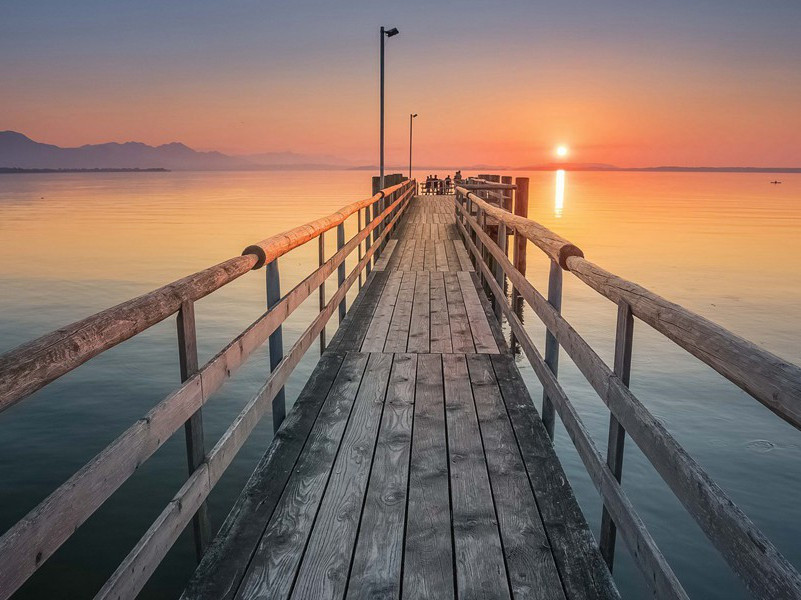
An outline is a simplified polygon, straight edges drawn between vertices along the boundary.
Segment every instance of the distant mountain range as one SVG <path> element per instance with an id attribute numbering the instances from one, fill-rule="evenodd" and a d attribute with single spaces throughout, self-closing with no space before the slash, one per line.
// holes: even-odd
<path id="1" fill-rule="evenodd" d="M 290 168 L 306 169 L 348 168 L 350 164 L 345 160 L 330 156 L 304 155 L 291 152 L 280 152 L 233 156 L 214 151 L 208 152 L 196 151 L 181 143 L 176 142 L 157 146 L 152 146 L 139 142 L 93 144 L 69 148 L 37 142 L 20 133 L 12 131 L 1 131 L 0 136 L 0 168 L 15 169 L 156 169 L 183 170 L 249 170 Z"/>
<path id="2" fill-rule="evenodd" d="M 152 146 L 139 142 L 93 144 L 69 148 L 37 142 L 20 133 L 12 131 L 0 131 L 0 172 L 18 172 L 22 170 L 112 170 L 117 169 L 140 170 L 166 169 L 171 170 L 275 170 L 283 169 L 310 170 L 335 169 L 378 170 L 376 165 L 355 166 L 345 159 L 328 155 L 309 155 L 290 152 L 276 152 L 233 156 L 214 151 L 201 152 L 177 142 L 156 146 Z M 692 167 L 682 166 L 622 167 L 600 163 L 572 163 L 560 162 L 526 166 L 460 165 L 420 166 L 416 169 L 438 171 L 460 168 L 464 171 L 550 171 L 561 169 L 576 171 L 621 171 L 801 173 L 801 168 L 743 167 Z M 389 171 L 405 170 L 406 167 L 388 166 Z"/>

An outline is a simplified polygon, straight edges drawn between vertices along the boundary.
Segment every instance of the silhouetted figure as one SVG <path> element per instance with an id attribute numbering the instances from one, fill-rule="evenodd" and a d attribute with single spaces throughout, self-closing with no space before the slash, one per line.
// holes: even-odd
<path id="1" fill-rule="evenodd" d="M 447 175 L 444 182 L 444 193 L 446 194 L 450 193 L 451 184 L 452 180 L 451 181 L 450 175 Z"/>

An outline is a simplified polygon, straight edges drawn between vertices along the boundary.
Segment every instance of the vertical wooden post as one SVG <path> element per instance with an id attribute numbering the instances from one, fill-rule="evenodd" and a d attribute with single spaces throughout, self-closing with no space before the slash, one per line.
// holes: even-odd
<path id="1" fill-rule="evenodd" d="M 177 330 L 181 381 L 184 382 L 198 371 L 198 361 L 196 327 L 193 302 L 187 301 L 181 305 L 177 315 Z M 203 429 L 202 411 L 199 409 L 184 423 L 188 466 L 190 475 L 206 460 Z M 211 527 L 207 504 L 204 500 L 193 518 L 193 528 L 196 559 L 199 563 L 212 538 Z"/>
<path id="2" fill-rule="evenodd" d="M 506 225 L 499 221 L 498 228 L 497 242 L 501 251 L 506 255 L 507 249 L 507 242 Z M 501 291 L 505 290 L 505 281 L 506 277 L 500 261 L 495 260 L 495 278 Z M 501 302 L 505 302 L 506 298 L 502 296 L 500 297 L 495 297 L 495 314 L 499 324 L 502 324 L 503 311 L 501 306 Z"/>
<path id="3" fill-rule="evenodd" d="M 357 234 L 362 231 L 362 213 L 360 208 L 357 212 L 358 217 L 357 226 Z M 363 256 L 362 243 L 363 242 L 359 242 L 358 247 L 358 262 L 360 263 Z M 363 284 L 363 275 L 361 269 L 359 272 L 359 289 L 361 289 Z"/>
<path id="4" fill-rule="evenodd" d="M 268 309 L 272 309 L 281 299 L 278 259 L 276 259 L 266 265 L 266 292 Z M 283 358 L 282 326 L 280 324 L 269 337 L 269 356 L 271 372 L 275 370 Z M 285 397 L 285 391 L 283 386 L 276 395 L 272 402 L 273 414 L 273 430 L 277 431 L 285 417 L 286 412 Z"/>
<path id="5" fill-rule="evenodd" d="M 517 190 L 516 188 L 514 207 L 514 214 L 523 217 L 528 217 L 529 177 L 517 177 L 515 181 Z M 518 271 L 525 276 L 526 272 L 526 252 L 527 238 L 515 231 L 513 255 L 513 264 Z"/>
<path id="6" fill-rule="evenodd" d="M 630 380 L 634 322 L 630 305 L 621 300 L 618 306 L 615 347 L 614 366 L 614 372 L 628 388 Z M 609 434 L 607 452 L 607 464 L 618 482 L 621 482 L 625 436 L 625 429 L 610 412 Z M 613 568 L 616 536 L 616 527 L 604 505 L 602 513 L 602 519 L 599 545 L 600 551 L 611 573 Z"/>
<path id="7" fill-rule="evenodd" d="M 344 223 L 340 223 L 337 227 L 337 252 L 345 245 L 345 240 Z M 338 267 L 338 288 L 344 285 L 346 268 L 344 259 Z M 339 305 L 339 323 L 341 323 L 345 317 L 346 311 L 346 299 L 344 296 Z"/>
<path id="8" fill-rule="evenodd" d="M 504 199 L 504 203 L 503 208 L 510 213 L 513 212 L 513 205 L 512 188 L 503 190 Z M 512 176 L 501 176 L 501 183 L 508 185 L 512 184 Z"/>
<path id="9" fill-rule="evenodd" d="M 478 251 L 476 261 L 481 260 L 483 263 L 484 257 L 484 245 L 480 238 L 477 235 L 476 246 Z M 479 227 L 483 232 L 485 219 L 483 209 L 478 205 L 476 217 Z M 479 282 L 483 289 L 484 285 L 484 276 L 483 271 L 477 263 L 476 266 L 476 272 L 479 278 Z"/>
<path id="10" fill-rule="evenodd" d="M 561 267 L 555 261 L 551 260 L 549 276 L 548 301 L 557 312 L 561 312 L 562 296 L 562 284 L 563 276 Z M 559 345 L 554 335 L 546 328 L 545 355 L 545 362 L 556 377 L 558 370 Z M 543 391 L 542 416 L 542 421 L 549 435 L 553 440 L 555 414 L 553 404 L 547 393 Z"/>
<path id="11" fill-rule="evenodd" d="M 318 238 L 318 262 L 321 267 L 325 263 L 325 232 L 322 232 Z M 325 281 L 323 281 L 318 288 L 319 294 L 319 309 L 321 313 L 324 309 L 326 304 Z M 326 341 L 326 330 L 324 326 L 320 333 L 320 351 L 321 355 L 325 351 Z"/>
<path id="12" fill-rule="evenodd" d="M 372 220 L 371 215 L 371 207 L 368 205 L 365 209 L 365 228 L 370 224 Z M 365 253 L 367 253 L 371 246 L 371 241 L 372 233 L 369 233 L 365 238 Z M 369 276 L 371 272 L 371 265 L 372 259 L 367 261 L 366 266 L 366 276 L 370 277 Z"/>

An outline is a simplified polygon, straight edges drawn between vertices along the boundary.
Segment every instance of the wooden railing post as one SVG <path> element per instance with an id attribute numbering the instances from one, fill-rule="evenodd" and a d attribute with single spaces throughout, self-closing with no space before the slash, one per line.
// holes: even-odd
<path id="1" fill-rule="evenodd" d="M 318 238 L 318 261 L 320 268 L 325 262 L 325 232 L 322 232 Z M 318 289 L 319 291 L 319 309 L 321 313 L 324 309 L 326 304 L 325 281 L 323 280 Z M 326 330 L 324 326 L 320 333 L 320 351 L 321 355 L 325 351 L 326 343 Z"/>
<path id="2" fill-rule="evenodd" d="M 549 273 L 548 302 L 557 312 L 561 314 L 563 273 L 559 264 L 551 259 Z M 555 377 L 558 371 L 559 345 L 553 333 L 546 327 L 545 356 L 545 362 Z M 548 395 L 544 390 L 542 406 L 542 421 L 551 439 L 554 437 L 554 424 L 555 416 L 554 407 Z"/>
<path id="3" fill-rule="evenodd" d="M 478 222 L 482 232 L 486 233 L 486 214 L 484 210 L 479 207 L 477 216 L 478 218 Z M 483 241 L 479 241 L 479 254 L 483 262 L 486 262 L 486 252 Z M 477 267 L 477 271 L 479 275 L 479 280 L 484 288 L 486 286 L 484 279 L 483 270 Z"/>
<path id="4" fill-rule="evenodd" d="M 368 205 L 365 209 L 365 228 L 372 222 L 371 211 L 371 207 Z M 372 235 L 368 233 L 364 241 L 365 245 L 365 255 L 369 252 L 371 245 L 371 241 Z M 365 267 L 366 277 L 369 277 L 371 270 L 371 266 L 372 260 L 368 260 Z"/>
<path id="5" fill-rule="evenodd" d="M 337 252 L 345 245 L 345 238 L 344 223 L 340 223 L 337 227 Z M 343 260 L 338 267 L 338 287 L 342 286 L 345 280 L 345 274 L 346 270 L 345 261 Z M 339 305 L 339 324 L 344 320 L 346 313 L 346 299 L 344 296 Z"/>
<path id="6" fill-rule="evenodd" d="M 503 189 L 504 201 L 503 208 L 507 211 L 511 213 L 513 212 L 513 191 L 511 188 Z M 513 180 L 511 176 L 501 176 L 501 183 L 508 185 L 512 185 Z"/>
<path id="7" fill-rule="evenodd" d="M 361 209 L 357 211 L 357 234 L 361 232 L 362 228 L 362 214 Z M 360 263 L 363 256 L 362 242 L 360 242 L 358 245 L 358 260 Z M 363 273 L 361 270 L 359 273 L 359 289 L 361 289 L 363 285 Z"/>
<path id="8" fill-rule="evenodd" d="M 515 181 L 516 185 L 514 208 L 514 214 L 523 217 L 528 217 L 528 206 L 529 178 L 523 177 L 517 177 Z M 514 236 L 513 261 L 514 266 L 524 277 L 526 273 L 526 254 L 527 238 L 516 230 Z M 512 296 L 513 300 L 513 307 L 517 308 L 522 305 L 522 299 L 515 289 L 513 288 Z"/>
<path id="9" fill-rule="evenodd" d="M 624 301 L 620 301 L 618 308 L 615 344 L 614 367 L 614 372 L 628 388 L 630 381 L 634 321 L 630 305 Z M 610 414 L 609 433 L 607 451 L 607 464 L 617 481 L 621 482 L 625 437 L 626 431 L 611 412 Z M 602 515 L 599 546 L 600 551 L 611 573 L 613 567 L 616 537 L 616 526 L 604 504 Z"/>
<path id="10" fill-rule="evenodd" d="M 196 328 L 193 302 L 185 300 L 177 314 L 177 329 L 179 352 L 179 358 L 181 381 L 185 382 L 198 371 L 198 358 Z M 199 409 L 184 423 L 188 464 L 188 469 L 190 476 L 206 459 L 203 429 L 202 411 Z M 193 528 L 196 559 L 200 561 L 212 538 L 211 526 L 206 502 L 203 502 L 193 518 Z"/>
<path id="11" fill-rule="evenodd" d="M 497 243 L 504 256 L 507 252 L 507 242 L 506 225 L 499 221 L 497 235 Z M 501 291 L 505 290 L 505 283 L 506 277 L 502 266 L 499 261 L 495 261 L 495 278 Z M 495 314 L 499 324 L 502 324 L 503 311 L 501 303 L 506 301 L 505 297 L 499 297 L 495 295 Z"/>
<path id="12" fill-rule="evenodd" d="M 266 265 L 266 290 L 268 310 L 273 308 L 281 300 L 280 281 L 278 258 Z M 270 371 L 274 371 L 283 358 L 282 326 L 280 324 L 269 337 L 269 349 Z M 285 397 L 285 391 L 283 386 L 272 400 L 273 416 L 273 430 L 277 431 L 285 417 L 286 412 Z"/>

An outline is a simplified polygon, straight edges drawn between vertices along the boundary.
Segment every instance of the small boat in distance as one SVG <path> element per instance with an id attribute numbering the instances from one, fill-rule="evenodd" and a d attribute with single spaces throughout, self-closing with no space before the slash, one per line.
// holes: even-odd
<path id="1" fill-rule="evenodd" d="M 777 184 L 781 184 L 782 182 L 778 180 L 774 180 L 769 183 L 776 185 Z"/>

